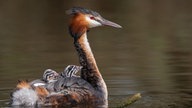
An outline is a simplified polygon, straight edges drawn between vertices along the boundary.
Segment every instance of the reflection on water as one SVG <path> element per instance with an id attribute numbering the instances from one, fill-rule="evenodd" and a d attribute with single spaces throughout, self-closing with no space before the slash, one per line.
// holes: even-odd
<path id="1" fill-rule="evenodd" d="M 18 79 L 27 79 L 32 80 L 40 77 L 45 69 L 50 68 L 54 69 L 57 71 L 62 71 L 67 64 L 78 64 L 78 58 L 72 44 L 72 40 L 67 31 L 67 25 L 68 17 L 64 14 L 65 10 L 75 5 L 86 7 L 89 7 L 99 12 L 106 18 L 118 23 L 123 26 L 123 29 L 115 29 L 107 27 L 103 27 L 91 30 L 88 37 L 100 69 L 108 87 L 109 93 L 109 106 L 115 106 L 118 101 L 132 94 L 139 92 L 142 94 L 142 99 L 130 106 L 137 108 L 140 107 L 165 107 L 192 107 L 192 48 L 192 36 L 191 38 L 192 30 L 192 12 L 191 1 L 184 0 L 184 1 L 173 0 L 165 1 L 142 1 L 138 0 L 130 1 L 111 1 L 107 6 L 105 1 L 91 1 L 84 0 L 87 2 L 77 1 L 65 3 L 62 1 L 44 1 L 32 2 L 22 0 L 22 2 L 10 1 L 1 1 L 0 6 L 0 78 L 0 106 L 7 106 L 6 104 L 9 98 L 9 94 L 15 86 Z"/>

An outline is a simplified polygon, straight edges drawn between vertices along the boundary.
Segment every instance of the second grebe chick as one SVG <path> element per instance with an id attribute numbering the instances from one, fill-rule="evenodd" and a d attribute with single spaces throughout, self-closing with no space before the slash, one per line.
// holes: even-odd
<path id="1" fill-rule="evenodd" d="M 61 74 L 62 77 L 78 77 L 80 76 L 76 76 L 76 73 L 80 71 L 81 71 L 82 67 L 83 66 L 72 65 L 68 65 L 65 69 Z"/>

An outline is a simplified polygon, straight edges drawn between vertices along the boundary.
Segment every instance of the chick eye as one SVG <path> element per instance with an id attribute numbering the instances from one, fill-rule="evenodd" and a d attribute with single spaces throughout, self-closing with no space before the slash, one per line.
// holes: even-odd
<path id="1" fill-rule="evenodd" d="M 95 18 L 92 16 L 90 16 L 90 19 L 94 20 Z"/>

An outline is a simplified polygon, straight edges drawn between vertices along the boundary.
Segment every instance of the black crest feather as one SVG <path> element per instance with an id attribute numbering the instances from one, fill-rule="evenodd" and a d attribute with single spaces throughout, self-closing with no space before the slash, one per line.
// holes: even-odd
<path id="1" fill-rule="evenodd" d="M 65 12 L 70 15 L 75 15 L 73 14 L 79 13 L 90 14 L 94 16 L 102 16 L 100 14 L 96 12 L 89 9 L 84 8 L 80 7 L 74 7 L 70 9 Z"/>

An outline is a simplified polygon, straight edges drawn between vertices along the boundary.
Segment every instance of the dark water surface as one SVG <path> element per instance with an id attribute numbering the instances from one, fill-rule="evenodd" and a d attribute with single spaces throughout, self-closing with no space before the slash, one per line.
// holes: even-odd
<path id="1" fill-rule="evenodd" d="M 9 95 L 15 86 L 18 79 L 25 79 L 32 80 L 41 77 L 45 69 L 51 68 L 57 71 L 63 71 L 64 67 L 70 64 L 74 64 L 78 65 L 78 58 L 72 43 L 74 43 L 67 30 L 67 22 L 69 18 L 64 11 L 74 6 L 80 6 L 90 8 L 99 12 L 106 18 L 122 25 L 124 29 L 116 29 L 108 27 L 102 27 L 93 29 L 89 32 L 88 37 L 98 65 L 107 84 L 109 93 L 109 107 L 115 107 L 119 101 L 131 95 L 139 92 L 143 96 L 140 100 L 130 106 L 132 108 L 188 108 L 192 107 L 192 5 L 192 1 L 188 0 L 169 0 L 165 1 L 141 0 L 107 0 L 103 1 L 91 0 L 73 0 L 66 2 L 61 0 L 55 1 L 45 1 L 41 0 L 37 1 L 14 0 L 0 1 L 0 107 L 8 107 L 7 102 L 9 102 Z"/>

